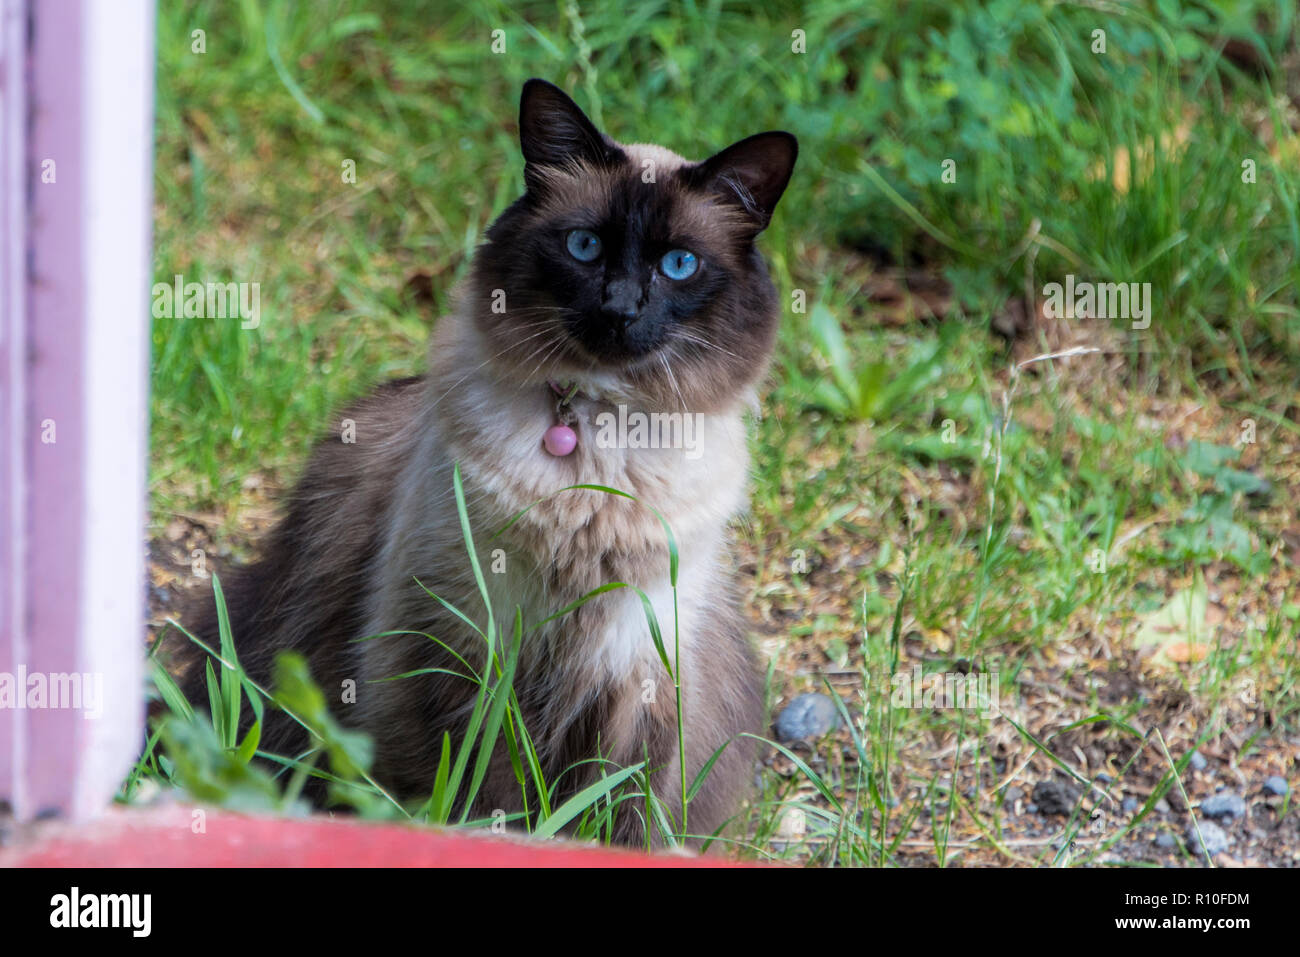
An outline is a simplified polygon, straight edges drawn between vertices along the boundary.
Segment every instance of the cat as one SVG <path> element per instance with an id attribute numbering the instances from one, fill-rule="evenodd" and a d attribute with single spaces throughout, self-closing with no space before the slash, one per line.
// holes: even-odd
<path id="1" fill-rule="evenodd" d="M 559 780 L 552 807 L 596 778 L 598 754 L 621 767 L 648 760 L 653 789 L 676 826 L 682 818 L 676 691 L 652 639 L 641 598 L 631 587 L 611 590 L 544 624 L 539 623 L 604 584 L 618 581 L 642 590 L 655 610 L 670 661 L 678 621 L 687 783 L 727 744 L 688 808 L 690 833 L 708 836 L 735 815 L 752 781 L 756 751 L 752 735 L 766 730 L 762 678 L 745 629 L 729 554 L 729 523 L 746 505 L 748 461 L 746 422 L 773 351 L 779 312 L 777 295 L 756 245 L 793 173 L 798 142 L 786 131 L 751 135 L 700 163 L 656 145 L 621 145 L 603 134 L 559 87 L 534 78 L 523 87 L 519 119 L 526 192 L 490 226 L 450 314 L 434 325 L 425 375 L 384 384 L 346 411 L 313 453 L 257 563 L 228 573 L 225 592 L 238 658 L 253 680 L 270 684 L 276 654 L 289 648 L 304 654 L 318 683 L 333 700 L 353 681 L 356 701 L 330 705 L 343 724 L 367 731 L 375 742 L 373 777 L 401 801 L 429 798 L 445 732 L 459 745 L 478 688 L 465 678 L 439 672 L 383 681 L 419 669 L 465 670 L 441 644 L 420 635 L 369 636 L 401 630 L 435 636 L 479 669 L 486 653 L 485 639 L 430 595 L 438 595 L 482 628 L 487 613 L 467 554 L 454 493 L 453 470 L 458 463 L 477 554 L 497 622 L 508 641 L 518 606 L 525 632 L 513 686 L 548 783 Z M 498 746 L 472 810 L 477 817 L 522 811 L 523 797 L 503 744 Z M 308 748 L 306 733 L 281 712 L 267 709 L 260 749 L 293 756 Z M 625 845 L 645 842 L 644 801 L 621 807 L 613 837 Z M 186 674 L 184 693 L 200 706 L 208 696 L 201 659 Z M 191 630 L 215 644 L 217 619 L 210 598 Z M 674 534 L 681 562 L 674 609 L 668 540 L 660 515 Z M 645 420 L 669 423 L 658 442 L 646 440 Z M 559 490 L 581 484 L 614 488 L 635 499 L 590 489 Z M 641 422 L 641 434 L 614 429 L 614 422 Z"/>

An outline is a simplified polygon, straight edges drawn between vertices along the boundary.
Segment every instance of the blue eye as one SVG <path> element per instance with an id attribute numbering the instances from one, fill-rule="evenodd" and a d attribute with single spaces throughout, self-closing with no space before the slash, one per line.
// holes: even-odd
<path id="1" fill-rule="evenodd" d="M 674 249 L 666 254 L 661 261 L 660 267 L 664 275 L 673 280 L 683 280 L 693 275 L 698 266 L 697 257 L 691 252 L 681 249 Z"/>
<path id="2" fill-rule="evenodd" d="M 601 254 L 602 246 L 599 237 L 589 230 L 581 229 L 575 229 L 568 233 L 566 239 L 566 247 L 571 256 L 581 262 L 592 262 Z"/>

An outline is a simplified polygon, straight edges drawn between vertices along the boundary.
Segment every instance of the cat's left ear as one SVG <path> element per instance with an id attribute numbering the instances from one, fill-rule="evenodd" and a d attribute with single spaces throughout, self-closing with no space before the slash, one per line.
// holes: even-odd
<path id="1" fill-rule="evenodd" d="M 753 135 L 732 145 L 692 168 L 687 175 L 692 186 L 718 191 L 739 204 L 753 218 L 757 233 L 766 227 L 792 175 L 798 152 L 797 139 L 785 131 L 771 131 Z"/>

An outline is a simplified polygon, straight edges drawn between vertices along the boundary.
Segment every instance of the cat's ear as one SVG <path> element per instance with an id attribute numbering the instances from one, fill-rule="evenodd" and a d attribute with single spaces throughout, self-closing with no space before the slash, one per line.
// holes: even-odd
<path id="1" fill-rule="evenodd" d="M 574 101 L 555 85 L 540 79 L 530 79 L 524 85 L 521 97 L 519 122 L 521 147 L 525 162 L 525 179 L 530 192 L 540 187 L 537 169 L 544 167 L 562 167 L 576 162 L 608 166 L 620 152 L 610 140 L 601 134 Z"/>
<path id="2" fill-rule="evenodd" d="M 752 135 L 730 146 L 692 168 L 687 176 L 693 186 L 719 192 L 742 207 L 753 221 L 758 232 L 766 227 L 791 177 L 798 152 L 797 139 L 785 131 L 771 131 Z"/>

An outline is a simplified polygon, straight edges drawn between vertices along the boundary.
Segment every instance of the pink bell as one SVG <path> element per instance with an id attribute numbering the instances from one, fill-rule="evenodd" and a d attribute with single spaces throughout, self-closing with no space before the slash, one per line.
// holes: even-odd
<path id="1" fill-rule="evenodd" d="M 561 457 L 569 455 L 576 448 L 577 440 L 576 432 L 570 427 L 560 423 L 549 428 L 543 436 L 543 442 L 547 451 L 554 456 Z"/>

